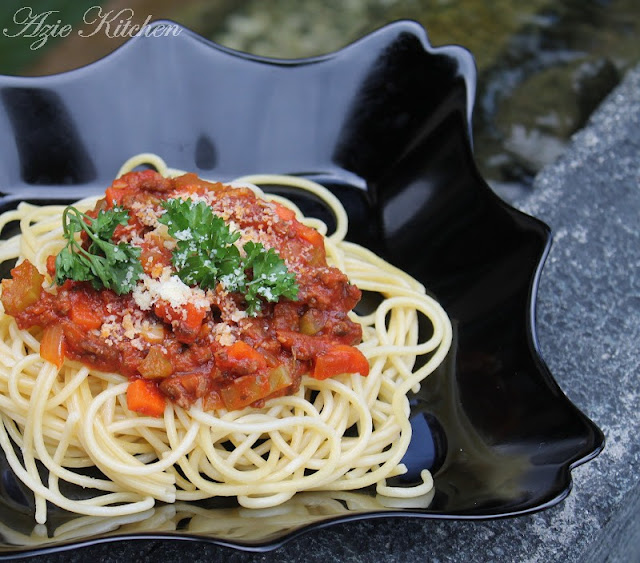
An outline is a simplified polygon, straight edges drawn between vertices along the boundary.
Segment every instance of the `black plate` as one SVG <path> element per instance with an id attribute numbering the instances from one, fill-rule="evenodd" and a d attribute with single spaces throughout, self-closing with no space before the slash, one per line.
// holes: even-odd
<path id="1" fill-rule="evenodd" d="M 226 500 L 158 508 L 140 524 L 114 521 L 101 531 L 85 528 L 51 539 L 33 533 L 32 499 L 3 462 L 0 507 L 0 553 L 7 555 L 73 546 L 126 535 L 201 539 L 245 549 L 270 549 L 303 530 L 345 520 L 386 516 L 473 519 L 518 515 L 549 507 L 564 498 L 571 488 L 571 469 L 595 456 L 603 447 L 603 433 L 565 397 L 540 357 L 535 331 L 535 297 L 542 264 L 551 244 L 548 226 L 511 208 L 494 195 L 478 173 L 472 155 L 470 124 L 476 82 L 472 56 L 461 47 L 430 47 L 424 29 L 411 21 L 391 24 L 336 53 L 311 59 L 287 61 L 260 58 L 227 50 L 167 21 L 154 24 L 154 34 L 137 37 L 109 56 L 85 68 L 55 76 L 35 78 L 0 77 L 1 211 L 14 207 L 19 199 L 36 202 L 69 201 L 104 190 L 126 158 L 149 150 L 162 156 L 170 165 L 222 180 L 253 172 L 300 174 L 329 185 L 345 204 L 351 220 L 349 238 L 370 247 L 421 280 L 445 307 L 454 323 L 454 346 L 445 364 L 426 381 L 419 396 L 414 397 L 414 437 L 406 460 L 412 476 L 425 466 L 435 472 L 435 494 L 427 508 L 384 506 L 372 491 L 330 494 L 302 493 L 283 506 L 266 512 L 243 510 Z M 52 507 L 47 531 L 85 522 Z"/>

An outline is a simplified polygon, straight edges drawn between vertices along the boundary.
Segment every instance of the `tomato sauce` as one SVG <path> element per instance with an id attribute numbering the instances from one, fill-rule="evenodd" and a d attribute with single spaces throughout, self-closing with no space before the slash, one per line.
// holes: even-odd
<path id="1" fill-rule="evenodd" d="M 159 416 L 165 399 L 187 408 L 201 399 L 203 408 L 237 409 L 248 405 L 261 406 L 266 399 L 296 392 L 303 373 L 322 379 L 346 372 L 368 375 L 368 363 L 356 346 L 362 339 L 362 327 L 347 317 L 362 295 L 340 270 L 327 265 L 323 238 L 317 231 L 300 223 L 289 209 L 257 197 L 251 189 L 204 181 L 189 173 L 171 180 L 152 171 L 132 172 L 114 181 L 90 215 L 118 206 L 129 211 L 129 224 L 117 226 L 112 240 L 141 247 L 140 260 L 145 274 L 134 291 L 120 296 L 108 289 L 95 290 L 89 282 L 65 281 L 62 285 L 40 291 L 34 299 L 33 291 L 43 279 L 25 263 L 12 271 L 13 279 L 3 281 L 3 301 L 6 311 L 14 316 L 21 330 L 37 326 L 44 330 L 40 354 L 60 365 L 64 356 L 102 371 L 116 372 L 145 383 L 130 385 L 129 407 L 139 412 Z M 276 251 L 296 278 L 298 293 L 296 300 L 282 298 L 275 303 L 264 300 L 259 314 L 249 316 L 243 294 L 226 291 L 221 282 L 214 289 L 189 288 L 189 300 L 168 298 L 173 283 L 185 296 L 185 288 L 177 282 L 171 256 L 176 243 L 157 219 L 163 214 L 162 201 L 174 198 L 208 202 L 214 213 L 241 234 L 238 244 L 251 240 Z M 55 273 L 55 258 L 51 256 L 46 265 L 52 278 Z"/>

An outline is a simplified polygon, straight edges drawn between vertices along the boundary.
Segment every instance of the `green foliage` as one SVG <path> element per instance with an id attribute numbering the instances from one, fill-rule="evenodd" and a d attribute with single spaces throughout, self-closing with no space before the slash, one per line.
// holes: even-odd
<path id="1" fill-rule="evenodd" d="M 223 220 L 204 202 L 195 203 L 190 200 L 172 199 L 162 202 L 166 212 L 158 220 L 167 226 L 169 234 L 177 241 L 172 260 L 178 275 L 183 282 L 189 285 L 198 285 L 204 289 L 214 288 L 219 281 L 227 291 L 243 293 L 247 304 L 247 312 L 251 315 L 257 314 L 262 308 L 261 298 L 276 303 L 280 297 L 296 299 L 298 290 L 294 274 L 289 272 L 284 262 L 273 248 L 266 250 L 261 243 L 247 242 L 243 247 L 245 254 L 244 258 L 235 243 L 240 237 L 239 232 L 232 232 Z"/>
<path id="2" fill-rule="evenodd" d="M 114 244 L 111 240 L 117 225 L 127 225 L 129 215 L 126 210 L 117 207 L 107 211 L 101 210 L 95 218 L 90 217 L 72 206 L 68 206 L 63 213 L 63 236 L 67 240 L 67 244 L 56 257 L 56 268 L 55 283 L 61 285 L 67 279 L 78 281 L 89 281 L 95 289 L 108 288 L 121 295 L 132 291 L 143 272 L 142 266 L 139 260 L 141 249 L 125 243 Z M 86 250 L 75 235 L 84 231 L 90 242 Z"/>

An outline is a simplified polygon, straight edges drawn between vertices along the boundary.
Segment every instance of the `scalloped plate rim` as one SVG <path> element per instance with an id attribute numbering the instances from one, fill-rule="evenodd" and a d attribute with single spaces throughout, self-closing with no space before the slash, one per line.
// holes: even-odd
<path id="1" fill-rule="evenodd" d="M 514 207 L 497 196 L 488 186 L 478 171 L 474 160 L 474 174 L 493 196 L 494 203 L 544 231 L 546 239 L 536 264 L 531 264 L 527 318 L 527 331 L 532 359 L 536 362 L 538 374 L 543 377 L 547 386 L 552 386 L 563 395 L 565 404 L 574 411 L 593 432 L 595 448 L 587 447 L 563 467 L 567 485 L 554 496 L 539 505 L 516 511 L 486 514 L 444 514 L 415 509 L 396 509 L 385 511 L 374 511 L 330 517 L 303 525 L 299 528 L 286 532 L 276 539 L 245 543 L 238 540 L 230 540 L 181 532 L 169 533 L 118 533 L 85 539 L 73 540 L 60 544 L 31 547 L 11 546 L 12 550 L 0 551 L 0 559 L 60 552 L 85 546 L 130 539 L 166 539 L 188 541 L 199 541 L 247 551 L 264 552 L 273 550 L 309 531 L 343 523 L 369 519 L 390 518 L 416 518 L 426 520 L 490 520 L 520 516 L 544 510 L 558 504 L 570 494 L 573 482 L 571 474 L 572 470 L 596 457 L 604 447 L 604 435 L 598 426 L 569 399 L 551 373 L 542 356 L 538 341 L 535 316 L 538 289 L 544 265 L 552 244 L 552 231 L 545 222 Z M 392 28 L 399 32 L 409 32 L 419 39 L 424 50 L 430 54 L 446 54 L 466 64 L 466 73 L 462 74 L 465 85 L 467 119 L 465 133 L 471 149 L 473 140 L 471 126 L 476 90 L 476 70 L 472 55 L 465 47 L 458 45 L 431 46 L 425 29 L 414 20 L 399 20 L 384 25 L 337 50 L 312 57 L 288 59 L 260 56 L 231 49 L 204 38 L 187 28 L 170 20 L 156 20 L 150 26 L 170 25 L 177 26 L 192 41 L 204 44 L 221 54 L 261 64 L 284 66 L 309 65 L 336 58 L 379 34 L 386 33 Z M 147 38 L 139 34 L 100 59 L 78 68 L 46 76 L 18 76 L 0 75 L 0 86 L 43 85 L 64 82 L 89 73 L 98 72 L 102 66 L 123 57 Z M 1 204 L 19 199 L 18 194 L 9 193 L 0 199 Z"/>

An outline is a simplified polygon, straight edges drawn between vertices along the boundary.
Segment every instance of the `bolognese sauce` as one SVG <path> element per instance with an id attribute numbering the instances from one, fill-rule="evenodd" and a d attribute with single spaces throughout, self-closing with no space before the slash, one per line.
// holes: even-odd
<path id="1" fill-rule="evenodd" d="M 355 347 L 362 339 L 362 328 L 348 316 L 362 295 L 340 270 L 327 264 L 322 234 L 297 220 L 292 210 L 259 197 L 248 187 L 237 187 L 205 181 L 190 173 L 171 179 L 150 170 L 129 173 L 114 181 L 87 217 L 97 217 L 99 212 L 119 208 L 128 211 L 128 221 L 115 227 L 112 238 L 114 244 L 124 243 L 138 248 L 142 273 L 133 290 L 123 294 L 82 281 L 67 280 L 59 286 L 47 287 L 42 274 L 26 260 L 12 270 L 12 278 L 2 283 L 2 302 L 7 313 L 14 316 L 20 329 L 41 327 L 41 356 L 61 367 L 65 357 L 102 371 L 116 372 L 131 378 L 127 399 L 130 409 L 147 415 L 160 416 L 168 399 L 186 409 L 199 400 L 205 410 L 224 408 L 232 411 L 249 405 L 260 406 L 268 399 L 296 392 L 303 374 L 322 379 L 345 373 L 368 374 L 369 366 L 363 354 Z M 184 283 L 176 274 L 173 260 L 177 242 L 161 219 L 165 211 L 164 203 L 172 199 L 206 203 L 239 236 L 234 244 L 240 249 L 249 241 L 274 250 L 295 278 L 297 293 L 296 298 L 262 299 L 258 311 L 252 313 L 242 292 L 228 290 L 222 281 L 206 288 Z M 50 256 L 46 264 L 49 276 L 56 278 L 56 256 Z M 84 233 L 80 236 L 85 249 L 90 243 Z"/>

